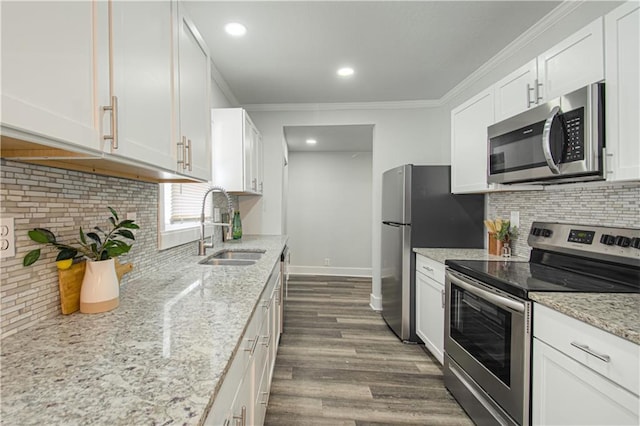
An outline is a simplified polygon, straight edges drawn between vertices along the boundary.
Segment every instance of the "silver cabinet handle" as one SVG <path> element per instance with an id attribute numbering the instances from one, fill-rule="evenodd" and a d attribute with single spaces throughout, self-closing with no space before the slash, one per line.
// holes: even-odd
<path id="1" fill-rule="evenodd" d="M 259 192 L 262 193 L 263 193 L 263 182 L 260 182 L 259 187 L 260 188 Z"/>
<path id="2" fill-rule="evenodd" d="M 177 164 L 182 167 L 183 171 L 186 167 L 186 137 L 184 136 L 183 135 L 181 141 L 177 143 L 178 150 L 178 154 L 179 154 L 181 150 L 181 156 L 179 155 L 179 159 L 177 160 Z"/>
<path id="3" fill-rule="evenodd" d="M 535 93 L 534 94 L 534 100 L 531 100 L 531 92 L 536 92 L 535 91 L 535 87 L 530 87 L 532 86 L 528 83 L 527 83 L 526 87 L 527 93 L 526 91 L 527 103 L 527 108 L 528 108 L 532 107 L 530 106 L 536 104 L 535 97 L 536 96 Z"/>
<path id="4" fill-rule="evenodd" d="M 257 179 L 253 178 L 255 179 L 252 179 L 252 187 L 251 185 L 252 190 L 257 191 Z"/>
<path id="5" fill-rule="evenodd" d="M 571 342 L 570 344 L 575 347 L 603 361 L 608 363 L 611 359 L 609 355 L 604 354 L 600 354 L 596 352 L 589 348 L 589 346 L 581 344 L 577 342 Z"/>
<path id="6" fill-rule="evenodd" d="M 535 99 L 535 103 L 538 104 L 542 101 L 542 97 L 540 94 L 540 88 L 542 87 L 542 83 L 539 83 L 539 80 L 537 79 L 536 78 L 534 82 L 535 86 L 535 90 L 534 95 Z"/>
<path id="7" fill-rule="evenodd" d="M 189 171 L 192 171 L 192 143 L 191 139 L 187 139 L 187 141 L 185 147 L 185 157 L 186 161 L 185 168 L 188 168 Z"/>
<path id="8" fill-rule="evenodd" d="M 264 399 L 260 402 L 263 405 L 267 405 L 269 392 L 262 392 L 262 395 Z"/>
<path id="9" fill-rule="evenodd" d="M 258 343 L 259 337 L 260 336 L 256 336 L 255 339 L 252 339 L 248 341 L 253 343 L 251 345 L 249 348 L 245 348 L 244 351 L 247 351 L 251 353 L 249 354 L 253 354 L 255 350 Z"/>
<path id="10" fill-rule="evenodd" d="M 111 111 L 110 130 L 111 134 L 102 136 L 104 140 L 110 140 L 112 149 L 117 150 L 119 146 L 118 137 L 118 103 L 117 96 L 111 96 L 111 105 L 105 106 L 102 107 L 103 112 Z"/>
<path id="11" fill-rule="evenodd" d="M 550 137 L 552 124 L 554 119 L 557 115 L 561 113 L 560 107 L 556 106 L 551 111 L 548 117 L 545 122 L 543 130 L 542 139 L 542 148 L 546 163 L 549 168 L 553 174 L 560 174 L 560 171 L 556 163 L 554 162 L 551 151 L 551 144 Z"/>
<path id="12" fill-rule="evenodd" d="M 421 267 L 429 272 L 433 272 L 434 270 L 434 269 L 427 266 L 422 265 L 424 266 Z"/>
<path id="13" fill-rule="evenodd" d="M 265 340 L 263 344 L 265 346 L 268 348 L 270 346 L 271 336 L 269 335 L 264 335 L 266 336 L 261 336 L 265 338 Z"/>
<path id="14" fill-rule="evenodd" d="M 441 307 L 444 308 L 445 308 L 445 290 L 441 290 Z"/>
<path id="15" fill-rule="evenodd" d="M 237 420 L 236 425 L 245 426 L 246 426 L 246 406 L 242 406 L 241 412 L 240 416 L 233 416 L 233 420 Z"/>

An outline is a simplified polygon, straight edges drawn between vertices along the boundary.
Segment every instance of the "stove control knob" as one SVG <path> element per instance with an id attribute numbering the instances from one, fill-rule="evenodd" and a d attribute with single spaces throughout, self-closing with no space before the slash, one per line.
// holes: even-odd
<path id="1" fill-rule="evenodd" d="M 542 229 L 542 236 L 545 237 L 550 237 L 553 233 L 553 231 L 548 229 Z"/>
<path id="2" fill-rule="evenodd" d="M 608 245 L 614 245 L 615 243 L 616 238 L 612 235 L 604 234 L 601 236 L 600 243 Z"/>
<path id="3" fill-rule="evenodd" d="M 541 233 L 541 229 L 539 228 L 532 228 L 532 229 L 531 233 L 535 236 L 539 236 Z"/>
<path id="4" fill-rule="evenodd" d="M 617 236 L 615 240 L 615 244 L 622 247 L 629 247 L 631 242 L 630 238 L 623 236 Z"/>
<path id="5" fill-rule="evenodd" d="M 640 238 L 633 238 L 631 241 L 631 246 L 637 249 L 640 249 Z"/>

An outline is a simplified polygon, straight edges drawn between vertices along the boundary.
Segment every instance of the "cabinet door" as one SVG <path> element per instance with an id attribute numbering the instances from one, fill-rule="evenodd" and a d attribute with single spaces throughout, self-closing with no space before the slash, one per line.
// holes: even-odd
<path id="1" fill-rule="evenodd" d="M 210 142 L 211 124 L 209 106 L 209 64 L 207 50 L 195 28 L 187 17 L 182 12 L 179 21 L 179 118 L 180 127 L 179 137 L 186 139 L 187 149 L 178 154 L 178 158 L 184 157 L 185 162 L 181 171 L 192 176 L 211 181 L 211 157 Z"/>
<path id="2" fill-rule="evenodd" d="M 568 93 L 587 85 L 604 79 L 604 55 L 603 32 L 603 18 L 598 19 L 552 48 L 538 57 L 538 63 L 539 79 L 542 84 L 541 95 L 546 101 Z"/>
<path id="3" fill-rule="evenodd" d="M 540 425 L 639 425 L 639 398 L 541 341 L 533 338 L 532 411 L 532 424 Z"/>
<path id="4" fill-rule="evenodd" d="M 113 73 L 111 93 L 118 97 L 118 148 L 110 151 L 117 155 L 144 162 L 167 169 L 175 170 L 172 121 L 173 113 L 172 103 L 173 53 L 172 20 L 175 15 L 172 9 L 176 3 L 168 2 L 132 2 L 114 1 L 110 3 L 113 15 L 111 33 L 113 48 L 111 69 Z M 106 99 L 105 104 L 111 103 Z"/>
<path id="5" fill-rule="evenodd" d="M 443 361 L 444 327 L 444 285 L 420 273 L 416 273 L 416 333 L 423 341 L 426 347 L 438 360 L 442 365 Z"/>
<path id="6" fill-rule="evenodd" d="M 451 191 L 455 193 L 476 192 L 486 191 L 489 187 L 487 183 L 487 127 L 494 123 L 494 112 L 493 93 L 492 89 L 488 89 L 451 111 L 451 130 L 452 144 L 451 167 Z"/>
<path id="7" fill-rule="evenodd" d="M 529 108 L 536 105 L 539 101 L 537 98 L 539 91 L 537 85 L 537 61 L 534 59 L 510 74 L 498 82 L 494 85 L 495 105 L 495 120 L 499 121 L 513 116 L 524 111 Z"/>
<path id="8" fill-rule="evenodd" d="M 256 139 L 257 130 L 246 112 L 244 113 L 244 137 L 243 144 L 244 160 L 243 164 L 244 174 L 244 190 L 250 192 L 257 192 L 257 178 L 255 172 L 255 149 L 257 144 Z"/>
<path id="9" fill-rule="evenodd" d="M 52 2 L 48 1 L 36 2 L 2 1 L 1 42 L 2 78 L 2 125 L 27 133 L 97 150 L 101 147 L 98 120 L 98 106 L 94 93 L 97 83 L 96 52 L 94 48 L 97 37 L 107 37 L 95 31 L 97 23 L 94 17 L 95 2 Z"/>
<path id="10" fill-rule="evenodd" d="M 606 135 L 608 180 L 619 180 L 640 179 L 640 119 L 640 61 L 640 4 L 636 2 L 628 2 L 605 16 L 606 63 L 605 67 L 606 83 Z"/>

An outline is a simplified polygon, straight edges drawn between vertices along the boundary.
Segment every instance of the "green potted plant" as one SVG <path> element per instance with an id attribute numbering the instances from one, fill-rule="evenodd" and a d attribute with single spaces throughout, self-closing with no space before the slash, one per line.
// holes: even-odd
<path id="1" fill-rule="evenodd" d="M 114 208 L 108 207 L 111 214 L 109 221 L 112 227 L 106 232 L 98 226 L 94 227 L 94 232 L 85 233 L 81 226 L 79 230 L 79 238 L 74 245 L 61 243 L 50 230 L 43 228 L 36 228 L 28 232 L 30 239 L 39 243 L 53 246 L 59 251 L 55 261 L 67 263 L 69 267 L 75 258 L 83 257 L 87 259 L 85 274 L 82 283 L 80 299 L 80 311 L 84 313 L 94 313 L 103 312 L 116 308 L 119 304 L 119 284 L 115 269 L 114 258 L 129 252 L 132 246 L 127 240 L 135 241 L 135 236 L 131 230 L 140 228 L 133 220 L 120 220 Z M 23 260 L 23 265 L 28 266 L 34 263 L 40 258 L 41 249 L 37 248 L 27 253 Z"/>

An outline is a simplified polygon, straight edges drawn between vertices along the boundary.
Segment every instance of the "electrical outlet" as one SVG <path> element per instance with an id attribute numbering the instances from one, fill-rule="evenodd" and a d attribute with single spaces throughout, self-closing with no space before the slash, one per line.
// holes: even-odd
<path id="1" fill-rule="evenodd" d="M 330 258 L 325 258 L 324 261 L 324 266 L 330 266 Z"/>
<path id="2" fill-rule="evenodd" d="M 15 239 L 14 218 L 10 217 L 11 218 L 0 218 L 0 258 L 7 258 L 15 256 Z"/>
<path id="3" fill-rule="evenodd" d="M 221 219 L 221 215 L 220 208 L 214 208 L 214 222 L 219 223 L 220 223 Z"/>
<path id="4" fill-rule="evenodd" d="M 510 223 L 511 227 L 514 227 L 519 229 L 520 225 L 520 220 L 519 211 L 511 211 L 510 216 Z"/>

